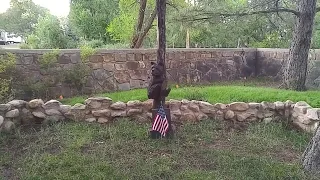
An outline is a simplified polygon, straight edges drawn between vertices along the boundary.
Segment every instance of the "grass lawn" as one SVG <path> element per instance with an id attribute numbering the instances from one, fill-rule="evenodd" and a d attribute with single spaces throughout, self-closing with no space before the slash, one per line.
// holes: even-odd
<path id="1" fill-rule="evenodd" d="M 210 120 L 203 121 L 197 124 L 186 124 L 178 128 L 176 135 L 173 139 L 165 140 L 150 140 L 146 133 L 151 124 L 140 124 L 126 120 L 120 120 L 112 124 L 106 125 L 79 123 L 62 123 L 36 130 L 27 130 L 20 129 L 15 135 L 0 135 L 0 169 L 3 178 L 16 179 L 117 179 L 239 179 L 260 179 L 312 179 L 303 173 L 299 164 L 299 159 L 309 140 L 310 135 L 287 130 L 279 124 L 262 124 L 250 125 L 246 131 L 231 131 L 227 124 L 218 121 Z M 173 95 L 180 91 L 178 89 Z M 133 91 L 142 93 L 144 91 Z"/>
<path id="2" fill-rule="evenodd" d="M 167 99 L 177 99 L 200 100 L 207 101 L 211 103 L 229 103 L 237 101 L 248 102 L 258 102 L 267 101 L 271 102 L 291 100 L 295 102 L 300 101 L 305 101 L 314 107 L 320 107 L 320 91 L 311 91 L 299 92 L 280 89 L 269 87 L 262 86 L 256 83 L 248 83 L 244 87 L 242 83 L 238 83 L 226 84 L 215 84 L 211 86 L 184 87 L 178 88 L 173 88 Z M 102 94 L 94 95 L 97 96 L 104 96 L 112 98 L 115 101 L 121 101 L 126 102 L 132 100 L 147 100 L 147 89 L 136 89 L 134 90 Z M 73 105 L 77 103 L 84 103 L 84 100 L 89 97 L 82 96 L 71 98 L 64 98 L 61 102 L 66 104 Z"/>

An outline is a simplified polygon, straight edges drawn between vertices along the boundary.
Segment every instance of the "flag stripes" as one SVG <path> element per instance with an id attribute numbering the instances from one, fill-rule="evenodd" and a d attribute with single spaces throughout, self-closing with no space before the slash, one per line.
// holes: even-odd
<path id="1" fill-rule="evenodd" d="M 158 131 L 162 136 L 166 136 L 166 132 L 168 131 L 169 125 L 164 109 L 162 105 L 160 105 L 159 109 L 156 116 L 152 127 L 152 131 Z"/>

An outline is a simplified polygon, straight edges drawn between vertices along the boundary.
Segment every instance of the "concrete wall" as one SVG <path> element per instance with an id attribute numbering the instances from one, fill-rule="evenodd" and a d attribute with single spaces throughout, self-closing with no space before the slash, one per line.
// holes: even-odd
<path id="1" fill-rule="evenodd" d="M 169 81 L 179 84 L 205 84 L 218 81 L 236 80 L 251 73 L 252 76 L 264 76 L 273 77 L 277 80 L 277 76 L 281 70 L 281 66 L 288 56 L 288 49 L 242 49 L 167 49 L 166 63 Z M 87 64 L 91 70 L 85 88 L 83 89 L 86 94 L 138 88 L 145 88 L 148 83 L 148 78 L 151 62 L 156 60 L 156 49 L 120 50 L 109 50 L 101 49 L 91 56 Z M 57 77 L 61 71 L 67 71 L 75 65 L 80 62 L 80 50 L 75 49 L 73 50 L 61 50 L 55 69 L 51 70 L 51 73 L 45 72 L 39 68 L 39 58 L 45 53 L 52 50 L 5 50 L 17 54 L 17 67 L 19 71 L 21 79 L 26 77 L 40 82 L 45 79 Z M 74 88 L 64 83 L 57 80 L 51 80 L 58 82 L 53 82 L 49 88 L 50 99 L 61 94 L 67 97 L 78 93 Z M 308 82 L 312 84 L 320 75 L 318 68 L 313 68 L 312 73 L 312 77 Z M 317 49 L 311 57 L 320 55 Z M 0 51 L 1 55 L 6 52 Z"/>

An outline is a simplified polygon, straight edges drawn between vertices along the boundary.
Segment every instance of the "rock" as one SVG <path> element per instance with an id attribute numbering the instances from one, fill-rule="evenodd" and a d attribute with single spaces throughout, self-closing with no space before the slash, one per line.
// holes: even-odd
<path id="1" fill-rule="evenodd" d="M 44 106 L 44 103 L 42 99 L 35 99 L 30 101 L 29 100 L 28 106 L 29 108 L 34 109 L 35 109 L 42 106 L 43 104 Z"/>
<path id="2" fill-rule="evenodd" d="M 5 116 L 8 118 L 15 118 L 19 116 L 19 110 L 17 109 L 13 109 L 15 110 L 8 111 Z"/>
<path id="3" fill-rule="evenodd" d="M 59 109 L 62 114 L 65 114 L 70 111 L 70 110 L 72 106 L 70 105 L 60 105 L 60 109 Z"/>
<path id="4" fill-rule="evenodd" d="M 231 119 L 233 119 L 235 117 L 235 113 L 233 111 L 229 110 L 225 113 L 225 117 L 224 118 L 228 120 Z"/>
<path id="5" fill-rule="evenodd" d="M 150 119 L 152 119 L 152 113 L 148 112 L 147 114 L 146 112 L 146 116 Z"/>
<path id="6" fill-rule="evenodd" d="M 195 113 L 189 112 L 191 113 L 183 113 L 180 118 L 181 121 L 193 122 L 197 121 L 197 119 L 194 114 Z"/>
<path id="7" fill-rule="evenodd" d="M 241 102 L 236 102 L 229 104 L 230 111 L 231 110 L 236 111 L 245 111 L 249 109 L 249 105 L 247 103 Z"/>
<path id="8" fill-rule="evenodd" d="M 264 117 L 263 122 L 266 124 L 270 123 L 273 119 L 273 118 L 268 117 L 270 118 L 265 118 Z"/>
<path id="9" fill-rule="evenodd" d="M 200 108 L 199 107 L 196 103 L 192 102 L 189 104 L 189 109 L 196 113 L 199 112 L 200 112 Z"/>
<path id="10" fill-rule="evenodd" d="M 11 105 L 9 104 L 0 104 L 0 111 L 4 112 L 5 111 L 11 110 Z"/>
<path id="11" fill-rule="evenodd" d="M 7 103 L 7 104 L 11 105 L 11 106 L 16 108 L 20 108 L 24 107 L 27 103 L 26 101 L 20 100 L 14 100 Z"/>
<path id="12" fill-rule="evenodd" d="M 184 111 L 189 110 L 187 105 L 183 105 L 180 107 L 181 111 Z"/>
<path id="13" fill-rule="evenodd" d="M 199 112 L 201 113 L 195 113 L 195 114 L 197 121 L 199 121 L 203 120 L 208 119 L 208 116 L 206 114 Z"/>
<path id="14" fill-rule="evenodd" d="M 85 120 L 86 112 L 86 106 L 82 104 L 78 103 L 71 107 L 71 109 L 64 115 L 69 119 L 71 119 L 75 121 L 83 121 Z"/>
<path id="15" fill-rule="evenodd" d="M 296 103 L 295 106 L 304 106 L 309 107 L 311 106 L 304 101 L 300 101 Z"/>
<path id="16" fill-rule="evenodd" d="M 4 121 L 2 125 L 0 130 L 3 132 L 9 133 L 13 131 L 15 128 L 15 124 L 11 121 Z"/>
<path id="17" fill-rule="evenodd" d="M 274 116 L 275 112 L 273 111 L 265 111 L 264 113 L 264 117 L 266 117 L 266 118 Z"/>
<path id="18" fill-rule="evenodd" d="M 98 119 L 98 123 L 99 123 L 103 124 L 108 122 L 109 120 L 107 118 L 103 118 L 101 117 L 99 118 Z"/>
<path id="19" fill-rule="evenodd" d="M 306 114 L 308 109 L 312 108 L 309 106 L 300 106 L 296 104 L 295 106 L 294 104 L 294 110 L 293 108 L 294 113 L 298 114 L 298 115 L 302 114 Z"/>
<path id="20" fill-rule="evenodd" d="M 314 133 L 316 131 L 319 124 L 319 122 L 315 122 L 311 124 L 307 125 L 308 124 L 304 124 L 298 121 L 293 121 L 293 125 L 294 125 L 300 129 L 308 133 Z"/>
<path id="21" fill-rule="evenodd" d="M 187 105 L 191 102 L 190 101 L 186 99 L 182 99 L 181 101 L 182 105 Z"/>
<path id="22" fill-rule="evenodd" d="M 248 113 L 241 113 L 236 115 L 238 121 L 243 122 L 244 121 L 252 115 Z"/>
<path id="23" fill-rule="evenodd" d="M 171 115 L 180 117 L 182 114 L 180 109 L 173 111 L 170 110 Z"/>
<path id="24" fill-rule="evenodd" d="M 213 106 L 216 108 L 220 110 L 224 110 L 228 107 L 224 104 L 220 103 L 217 103 Z"/>
<path id="25" fill-rule="evenodd" d="M 141 114 L 142 113 L 142 109 L 129 109 L 127 113 L 128 116 L 133 116 L 134 115 Z"/>
<path id="26" fill-rule="evenodd" d="M 33 113 L 32 111 L 32 115 L 39 118 L 44 119 L 46 118 L 46 115 L 42 112 L 38 111 L 34 111 Z"/>
<path id="27" fill-rule="evenodd" d="M 236 116 L 238 121 L 242 122 L 243 121 L 256 121 L 258 117 L 258 112 L 260 112 L 256 109 L 248 109 L 247 111 L 243 112 L 238 112 Z"/>
<path id="28" fill-rule="evenodd" d="M 103 109 L 101 110 L 94 110 L 92 111 L 92 115 L 96 117 L 110 117 L 111 115 L 111 111 L 108 109 Z"/>
<path id="29" fill-rule="evenodd" d="M 275 106 L 276 107 L 274 103 L 270 103 L 270 102 L 263 101 L 261 104 L 262 108 L 265 110 L 275 110 Z"/>
<path id="30" fill-rule="evenodd" d="M 49 110 L 45 110 L 45 113 L 50 116 L 61 116 L 62 115 L 60 111 L 56 109 L 47 109 Z"/>
<path id="31" fill-rule="evenodd" d="M 114 110 L 125 110 L 126 108 L 126 104 L 123 102 L 117 101 L 119 102 L 116 102 L 112 104 L 111 104 L 110 108 Z"/>
<path id="32" fill-rule="evenodd" d="M 0 118 L 0 128 L 3 123 L 4 121 L 4 119 L 1 115 Z"/>
<path id="33" fill-rule="evenodd" d="M 207 102 L 201 101 L 199 103 L 199 107 L 200 111 L 206 114 L 210 117 L 214 117 L 216 110 L 215 106 Z"/>
<path id="34" fill-rule="evenodd" d="M 22 123 L 25 124 L 30 124 L 34 123 L 34 117 L 30 111 L 28 109 L 24 108 L 21 110 L 21 115 L 20 113 Z"/>
<path id="35" fill-rule="evenodd" d="M 87 108 L 91 109 L 108 108 L 109 108 L 112 103 L 112 99 L 107 97 L 94 97 L 92 98 L 87 98 L 89 99 L 85 100 L 85 104 L 87 107 Z"/>
<path id="36" fill-rule="evenodd" d="M 143 111 L 147 112 L 151 112 L 153 107 L 153 100 L 151 99 L 149 99 L 147 100 L 143 102 L 142 101 L 142 105 Z"/>
<path id="37" fill-rule="evenodd" d="M 249 107 L 252 109 L 260 109 L 261 105 L 260 103 L 248 103 Z"/>
<path id="38" fill-rule="evenodd" d="M 65 119 L 65 117 L 64 116 L 60 116 L 56 115 L 57 116 L 47 116 L 45 119 L 45 121 L 49 121 L 51 125 L 52 124 L 60 121 L 64 121 Z"/>
<path id="39" fill-rule="evenodd" d="M 307 118 L 314 121 L 318 121 L 320 120 L 319 117 L 320 108 L 310 108 L 312 109 L 307 109 L 307 113 L 306 114 Z"/>
<path id="40" fill-rule="evenodd" d="M 62 103 L 56 100 L 51 100 L 47 102 L 43 105 L 42 106 L 45 110 L 50 109 L 57 109 L 57 110 L 61 107 L 59 106 L 63 104 Z"/>
<path id="41" fill-rule="evenodd" d="M 303 124 L 309 125 L 313 123 L 314 122 L 310 120 L 312 119 L 307 118 L 307 116 L 298 116 L 297 119 L 296 117 L 294 121 L 297 121 Z"/>
<path id="42" fill-rule="evenodd" d="M 275 109 L 278 110 L 283 110 L 285 107 L 285 103 L 278 101 L 274 103 L 275 105 Z"/>
<path id="43" fill-rule="evenodd" d="M 127 103 L 127 107 L 130 108 L 136 108 L 141 106 L 142 105 L 141 101 L 137 100 L 133 101 L 128 101 Z"/>
<path id="44" fill-rule="evenodd" d="M 287 100 L 285 103 L 285 108 L 291 108 L 291 105 L 294 104 L 291 100 Z"/>
<path id="45" fill-rule="evenodd" d="M 173 111 L 180 110 L 181 104 L 182 104 L 181 101 L 170 99 L 168 103 L 169 105 L 170 110 Z"/>
<path id="46" fill-rule="evenodd" d="M 96 120 L 98 119 L 91 117 L 93 118 L 86 118 L 85 121 L 90 123 L 98 121 Z"/>
<path id="47" fill-rule="evenodd" d="M 224 119 L 224 115 L 223 111 L 218 110 L 215 115 L 215 119 L 221 121 L 225 120 Z"/>
<path id="48" fill-rule="evenodd" d="M 127 115 L 127 114 L 126 110 L 114 110 L 116 111 L 111 111 L 111 117 L 126 117 Z"/>

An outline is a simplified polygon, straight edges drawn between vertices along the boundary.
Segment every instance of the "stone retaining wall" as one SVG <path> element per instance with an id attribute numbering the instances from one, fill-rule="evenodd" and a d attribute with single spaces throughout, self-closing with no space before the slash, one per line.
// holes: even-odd
<path id="1" fill-rule="evenodd" d="M 204 49 L 167 49 L 166 62 L 169 81 L 175 84 L 206 84 L 218 81 L 223 81 L 236 80 L 246 76 L 251 76 L 270 77 L 276 80 L 280 80 L 282 64 L 287 60 L 289 49 L 252 49 L 248 48 L 242 49 L 238 48 L 228 49 Z M 88 78 L 82 92 L 86 94 L 141 88 L 145 88 L 148 83 L 148 78 L 151 62 L 156 60 L 156 49 L 137 49 L 111 50 L 99 49 L 95 54 L 89 57 L 87 65 L 90 69 Z M 34 83 L 46 80 L 50 82 L 48 89 L 47 95 L 50 95 L 49 99 L 55 99 L 61 95 L 68 97 L 78 95 L 79 91 L 75 88 L 63 82 L 60 82 L 58 77 L 61 72 L 68 71 L 81 61 L 80 56 L 80 50 L 75 49 L 71 50 L 60 50 L 57 63 L 55 65 L 55 69 L 50 69 L 50 73 L 40 69 L 39 59 L 46 53 L 53 50 L 8 50 L 0 50 L 0 55 L 6 52 L 11 52 L 17 55 L 18 80 L 26 81 L 22 78 L 27 78 L 32 79 Z M 307 86 L 320 87 L 320 50 L 310 50 L 310 70 L 307 81 Z M 30 100 L 32 94 L 25 93 L 15 98 L 19 99 Z M 18 86 L 19 90 L 23 90 L 25 87 Z"/>
<path id="2" fill-rule="evenodd" d="M 167 49 L 166 62 L 167 67 L 168 79 L 175 84 L 207 84 L 212 82 L 221 81 L 235 80 L 245 76 L 248 71 L 252 76 L 259 75 L 257 64 L 257 49 Z M 151 67 L 150 63 L 156 60 L 156 49 L 116 50 L 110 50 L 100 49 L 93 55 L 89 57 L 87 65 L 90 70 L 85 86 L 82 91 L 86 94 L 96 93 L 120 90 L 126 90 L 147 87 L 149 71 Z M 22 81 L 27 81 L 23 78 L 32 79 L 31 83 L 50 81 L 47 94 L 51 95 L 50 99 L 54 99 L 60 96 L 69 97 L 79 94 L 78 90 L 68 84 L 59 81 L 59 74 L 64 71 L 68 71 L 81 61 L 80 54 L 80 50 L 60 50 L 57 63 L 54 64 L 54 69 L 49 68 L 50 72 L 46 70 L 41 69 L 39 61 L 44 54 L 53 51 L 51 50 L 11 50 L 0 51 L 0 55 L 9 52 L 14 53 L 17 57 L 16 67 L 18 68 L 19 75 L 18 79 Z M 15 98 L 29 100 L 30 94 L 26 94 Z M 19 86 L 22 91 L 24 87 Z"/>
<path id="3" fill-rule="evenodd" d="M 69 120 L 76 121 L 85 121 L 89 123 L 108 123 L 121 118 L 129 118 L 141 122 L 152 122 L 152 100 L 148 100 L 143 102 L 137 101 L 130 101 L 126 103 L 122 102 L 113 102 L 109 97 L 94 97 L 86 100 L 84 104 L 76 104 L 73 106 L 63 104 L 56 100 L 51 100 L 45 103 L 40 99 L 35 99 L 28 102 L 21 100 L 15 100 L 4 104 L 0 104 L 0 130 L 5 131 L 9 131 L 18 126 L 27 124 L 56 122 Z M 274 121 L 286 121 L 307 132 L 314 132 L 319 124 L 319 108 L 313 108 L 303 101 L 295 103 L 291 101 L 281 102 L 272 102 L 252 103 L 236 102 L 229 104 L 211 104 L 207 102 L 200 101 L 176 100 L 170 100 L 166 102 L 166 107 L 170 108 L 173 123 L 196 122 L 206 119 L 225 121 L 236 121 L 240 123 L 261 122 L 268 123 Z"/>

